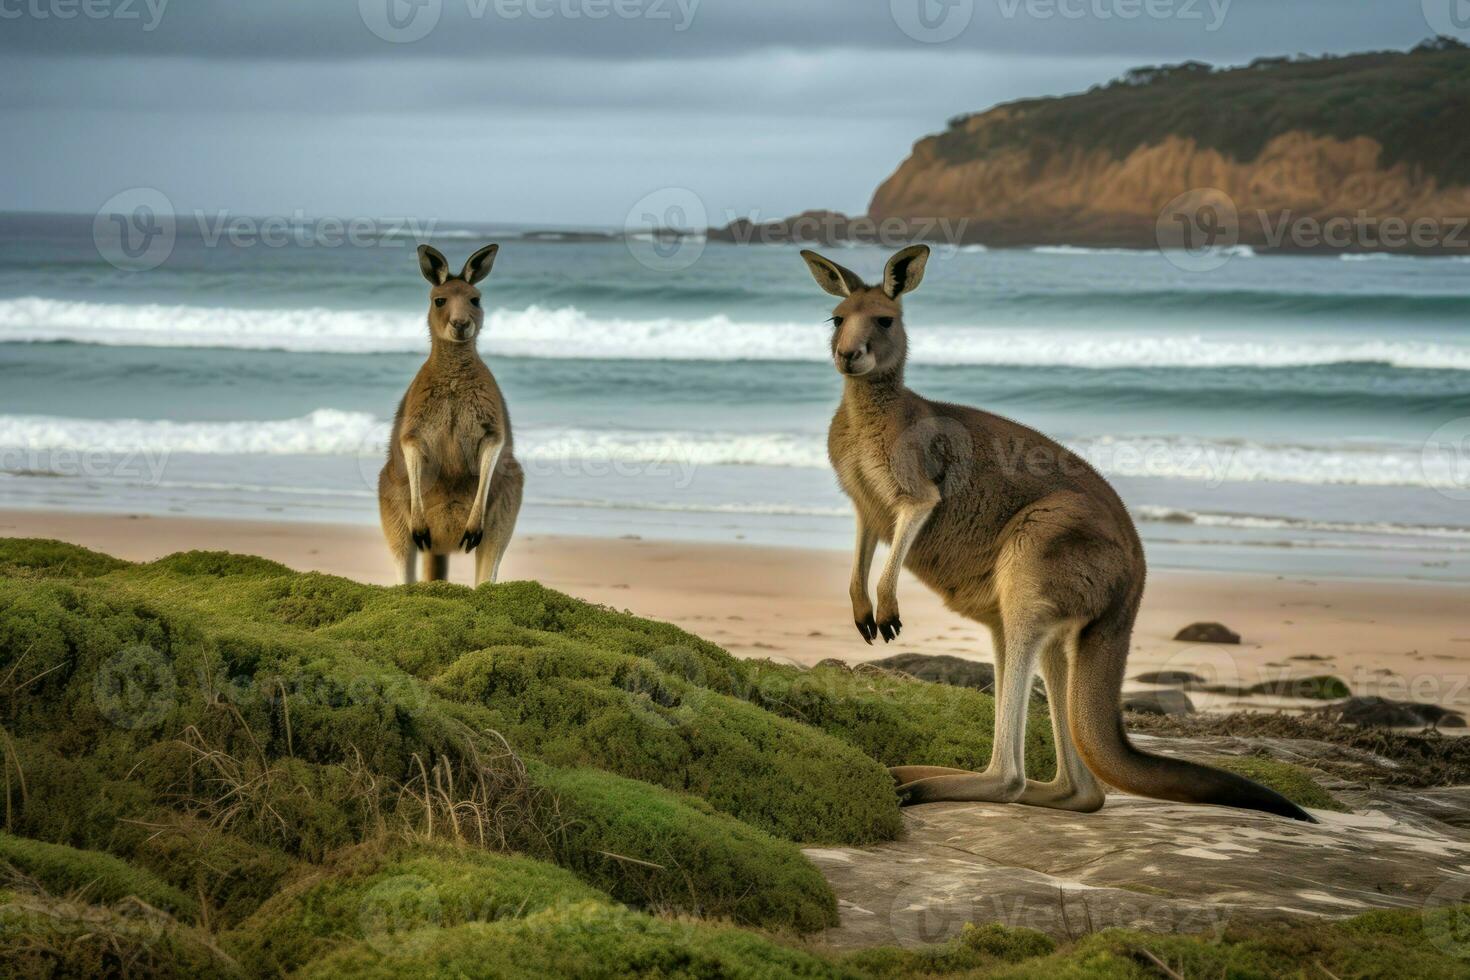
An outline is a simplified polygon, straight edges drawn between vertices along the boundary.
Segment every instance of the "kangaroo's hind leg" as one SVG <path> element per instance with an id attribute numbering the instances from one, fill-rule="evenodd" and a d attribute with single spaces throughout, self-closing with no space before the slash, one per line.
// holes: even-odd
<path id="1" fill-rule="evenodd" d="M 418 550 L 412 542 L 407 522 L 385 509 L 382 522 L 385 535 L 398 575 L 398 584 L 413 584 L 417 579 Z"/>
<path id="2" fill-rule="evenodd" d="M 949 767 L 921 765 L 902 765 L 892 767 L 888 770 L 897 785 L 901 785 L 934 776 L 971 773 L 974 771 Z M 1004 666 L 1004 630 L 1001 620 L 997 619 L 988 624 L 992 636 L 994 671 L 992 685 L 989 692 L 996 696 L 1003 682 Z"/>
<path id="3" fill-rule="evenodd" d="M 1071 733 L 1068 704 L 1070 675 L 1068 650 L 1075 640 L 1075 629 L 1065 629 L 1054 634 L 1042 653 L 1041 670 L 1046 686 L 1050 708 L 1057 767 L 1056 776 L 1050 782 L 1028 781 L 1018 803 L 1082 812 L 1093 812 L 1103 807 L 1104 793 L 1099 783 L 1080 756 Z"/>
<path id="4" fill-rule="evenodd" d="M 397 548 L 394 549 L 394 559 L 399 572 L 399 584 L 414 584 L 417 580 L 417 552 L 410 542 L 406 542 L 401 550 Z"/>
<path id="5" fill-rule="evenodd" d="M 494 483 L 494 496 L 488 503 L 484 536 L 475 551 L 475 584 L 494 583 L 498 580 L 500 563 L 513 535 L 521 502 L 523 476 L 519 466 L 513 465 Z"/>
<path id="6" fill-rule="evenodd" d="M 1016 802 L 1025 790 L 1024 757 L 1025 735 L 1031 684 L 1041 652 L 1058 628 L 1054 622 L 1032 620 L 1014 625 L 1008 623 L 1005 632 L 1005 663 L 997 694 L 995 718 L 995 734 L 990 763 L 985 772 L 933 775 L 900 785 L 899 792 L 909 804 L 946 801 L 989 802 Z"/>

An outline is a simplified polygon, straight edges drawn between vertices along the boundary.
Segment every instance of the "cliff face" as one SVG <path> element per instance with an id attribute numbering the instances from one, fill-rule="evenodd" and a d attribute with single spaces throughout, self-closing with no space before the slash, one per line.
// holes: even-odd
<path id="1" fill-rule="evenodd" d="M 1310 77 L 1294 78 L 1298 66 L 1222 73 L 1194 70 L 1167 83 L 1130 83 L 1069 98 L 1016 103 L 954 121 L 945 133 L 925 138 L 875 193 L 868 212 L 873 219 L 965 221 L 964 240 L 1002 244 L 1070 244 L 1152 246 L 1161 213 L 1179 195 L 1209 187 L 1226 193 L 1238 216 L 1238 241 L 1258 247 L 1401 247 L 1424 251 L 1470 249 L 1470 231 L 1454 232 L 1458 221 L 1470 215 L 1470 182 L 1436 154 L 1457 151 L 1467 129 L 1459 112 L 1470 102 L 1470 53 L 1437 51 L 1430 54 L 1352 57 L 1334 74 L 1330 63 L 1312 62 Z M 1406 137 L 1391 105 L 1358 104 L 1357 119 L 1337 109 L 1362 91 L 1375 92 L 1392 81 L 1418 82 L 1418 103 L 1398 107 L 1415 124 Z M 1335 219 L 1358 222 L 1349 245 L 1315 245 L 1301 230 Z M 1405 239 L 1414 221 L 1425 232 L 1400 246 L 1376 243 L 1403 225 Z M 1359 59 L 1373 58 L 1369 72 Z"/>

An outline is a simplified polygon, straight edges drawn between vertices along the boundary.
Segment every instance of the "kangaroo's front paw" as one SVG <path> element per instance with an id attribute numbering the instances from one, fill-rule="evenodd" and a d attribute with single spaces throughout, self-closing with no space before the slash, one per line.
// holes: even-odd
<path id="1" fill-rule="evenodd" d="M 886 601 L 880 597 L 876 617 L 876 626 L 885 643 L 897 638 L 901 632 L 902 626 L 897 606 L 896 599 Z"/>
<path id="2" fill-rule="evenodd" d="M 418 550 L 427 551 L 431 550 L 432 546 L 432 540 L 430 531 L 427 526 L 412 528 L 411 535 L 413 543 Z"/>
<path id="3" fill-rule="evenodd" d="M 479 545 L 483 539 L 483 527 L 478 525 L 470 525 L 464 532 L 459 544 L 461 548 L 465 553 L 469 553 L 475 550 Z"/>

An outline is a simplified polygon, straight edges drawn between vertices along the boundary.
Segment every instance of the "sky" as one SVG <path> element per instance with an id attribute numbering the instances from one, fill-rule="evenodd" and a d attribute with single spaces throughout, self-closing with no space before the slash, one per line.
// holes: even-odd
<path id="1" fill-rule="evenodd" d="M 1238 65 L 1259 56 L 1408 48 L 1432 34 L 1438 0 L 150 0 L 0 0 L 0 131 L 7 135 L 0 177 L 0 210 L 94 211 L 112 195 L 139 187 L 159 190 L 177 210 L 209 209 L 249 215 L 414 216 L 427 220 L 621 227 L 650 195 L 692 192 L 715 226 L 739 216 L 771 219 L 818 207 L 862 214 L 874 189 L 925 135 L 942 130 L 948 118 L 1018 98 L 1081 91 L 1139 65 L 1195 60 Z"/>

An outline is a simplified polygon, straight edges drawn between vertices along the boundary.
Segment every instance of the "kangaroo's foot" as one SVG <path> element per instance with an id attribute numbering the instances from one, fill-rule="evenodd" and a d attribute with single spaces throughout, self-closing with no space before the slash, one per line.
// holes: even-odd
<path id="1" fill-rule="evenodd" d="M 1009 803 L 1018 801 L 1026 788 L 1024 777 L 1012 777 L 1003 773 L 987 771 L 983 773 L 958 773 L 929 776 L 898 786 L 902 806 L 936 802 L 986 802 Z"/>
<path id="2" fill-rule="evenodd" d="M 467 554 L 475 550 L 480 544 L 484 537 L 483 527 L 479 526 L 466 527 L 458 546 Z"/>
<path id="3" fill-rule="evenodd" d="M 926 778 L 943 775 L 977 774 L 970 770 L 938 766 L 913 765 L 888 767 L 888 772 L 894 780 L 896 786 L 900 786 Z"/>
<path id="4" fill-rule="evenodd" d="M 429 529 L 426 525 L 422 527 L 416 527 L 412 529 L 411 534 L 412 542 L 417 549 L 424 551 L 430 551 L 432 548 L 432 537 Z"/>
<path id="5" fill-rule="evenodd" d="M 1104 795 L 1101 789 L 1095 785 L 1088 787 L 1077 787 L 1055 780 L 1044 782 L 1027 780 L 1025 788 L 1016 803 L 1087 813 L 1095 812 L 1103 807 Z"/>

